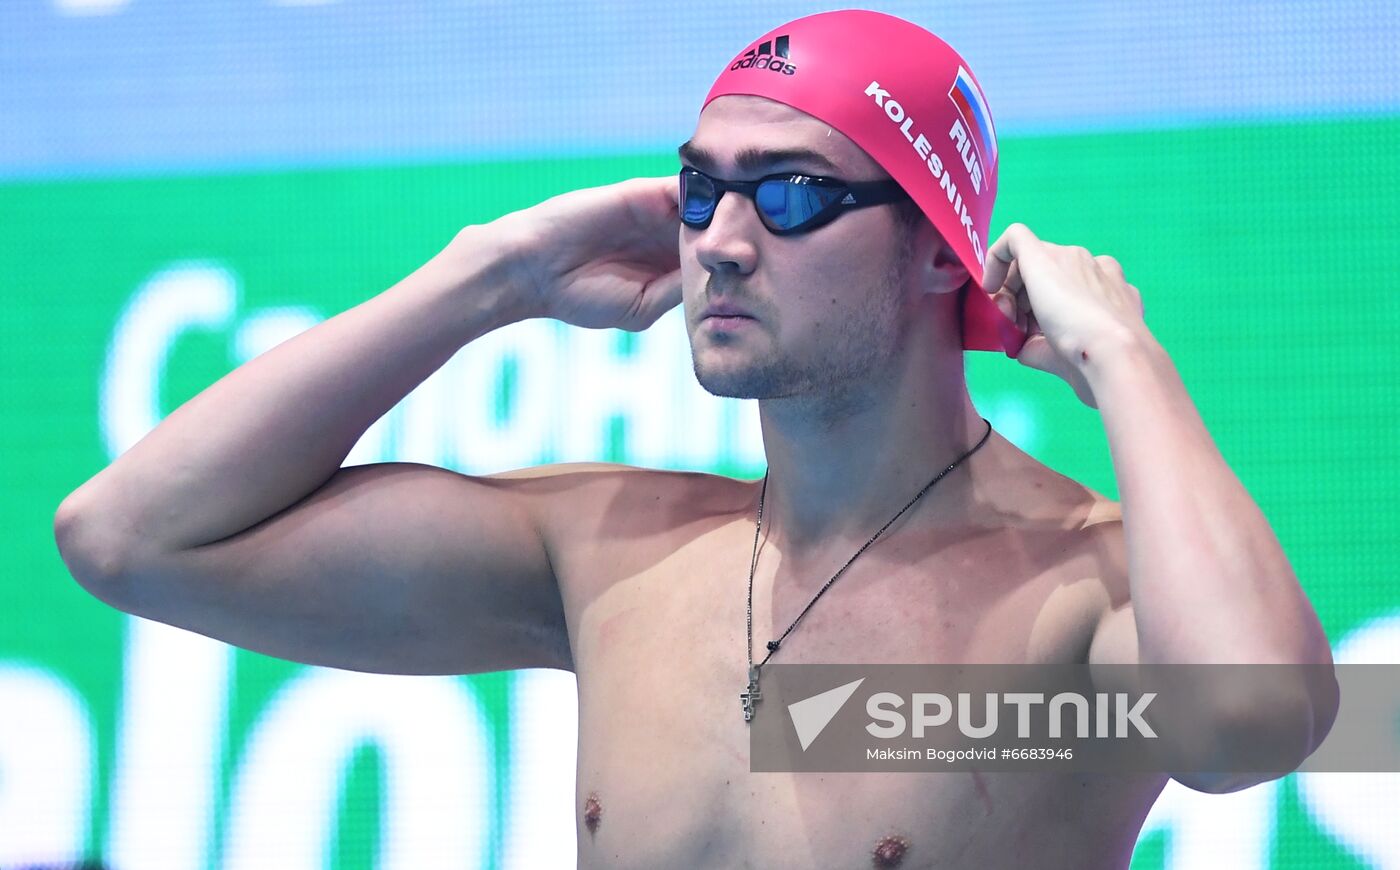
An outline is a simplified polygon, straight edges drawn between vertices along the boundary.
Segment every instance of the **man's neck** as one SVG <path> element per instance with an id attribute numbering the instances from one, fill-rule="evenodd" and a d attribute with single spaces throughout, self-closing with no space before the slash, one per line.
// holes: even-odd
<path id="1" fill-rule="evenodd" d="M 799 550 L 841 540 L 861 542 L 873 534 L 938 473 L 979 442 L 987 428 L 968 397 L 959 353 L 940 367 L 907 366 L 903 374 L 870 386 L 856 401 L 835 403 L 821 410 L 808 400 L 767 400 L 759 406 L 769 471 L 764 522 L 784 550 Z M 952 520 L 967 515 L 975 502 L 973 480 L 974 453 L 926 494 L 920 513 Z"/>

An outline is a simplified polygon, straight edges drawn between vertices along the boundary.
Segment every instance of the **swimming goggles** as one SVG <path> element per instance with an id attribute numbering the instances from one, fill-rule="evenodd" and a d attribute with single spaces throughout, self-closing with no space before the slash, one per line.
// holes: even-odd
<path id="1" fill-rule="evenodd" d="M 774 235 L 790 235 L 808 232 L 829 223 L 847 210 L 893 202 L 908 196 L 896 181 L 846 182 L 838 179 L 789 173 L 772 174 L 753 181 L 732 181 L 715 178 L 693 168 L 685 168 L 680 171 L 680 215 L 682 223 L 697 230 L 708 227 L 720 199 L 726 191 L 734 191 L 752 200 L 761 222 Z"/>

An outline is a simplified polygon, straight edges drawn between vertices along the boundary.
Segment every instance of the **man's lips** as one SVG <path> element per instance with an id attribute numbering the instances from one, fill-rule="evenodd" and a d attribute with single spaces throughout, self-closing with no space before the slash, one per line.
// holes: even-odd
<path id="1" fill-rule="evenodd" d="M 713 305 L 703 310 L 702 319 L 718 318 L 729 319 L 755 319 L 752 314 L 741 308 L 731 305 Z"/>

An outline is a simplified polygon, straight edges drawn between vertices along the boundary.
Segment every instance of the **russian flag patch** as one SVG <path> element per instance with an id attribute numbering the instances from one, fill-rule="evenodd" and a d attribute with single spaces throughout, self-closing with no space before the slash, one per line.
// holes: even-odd
<path id="1" fill-rule="evenodd" d="M 960 113 L 966 126 L 973 133 L 984 163 L 989 169 L 995 165 L 997 157 L 996 137 L 990 114 L 980 91 L 967 70 L 960 65 L 957 76 L 948 94 Z"/>

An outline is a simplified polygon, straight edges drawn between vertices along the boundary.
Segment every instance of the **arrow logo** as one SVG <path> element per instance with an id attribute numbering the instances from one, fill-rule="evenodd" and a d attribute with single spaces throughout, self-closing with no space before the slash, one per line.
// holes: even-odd
<path id="1" fill-rule="evenodd" d="M 841 709 L 865 678 L 863 677 L 857 680 L 788 705 L 788 711 L 802 747 L 804 752 Z"/>

